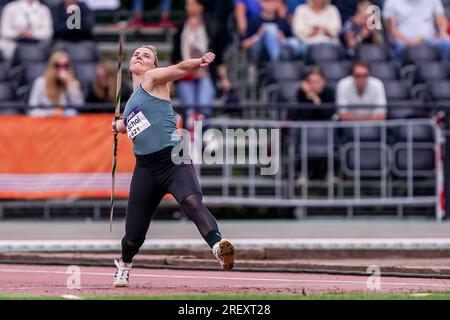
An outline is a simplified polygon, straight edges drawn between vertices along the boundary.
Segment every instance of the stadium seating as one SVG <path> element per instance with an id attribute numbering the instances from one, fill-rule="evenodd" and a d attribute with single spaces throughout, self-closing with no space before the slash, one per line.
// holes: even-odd
<path id="1" fill-rule="evenodd" d="M 295 80 L 294 81 L 290 80 L 292 81 L 286 81 L 280 82 L 277 84 L 277 88 L 274 96 L 272 100 L 274 102 L 289 102 L 291 103 L 296 102 L 297 94 L 300 85 L 299 81 Z"/>
<path id="2" fill-rule="evenodd" d="M 430 97 L 434 102 L 447 103 L 447 105 L 450 101 L 450 80 L 431 80 L 426 82 L 427 86 Z"/>
<path id="3" fill-rule="evenodd" d="M 46 67 L 46 62 L 44 63 L 28 63 L 17 66 L 11 71 L 12 74 L 11 79 L 13 79 L 13 86 L 17 92 L 17 97 L 22 101 L 27 102 L 29 92 L 33 83 L 36 79 L 44 74 Z"/>
<path id="4" fill-rule="evenodd" d="M 18 77 L 19 82 L 18 82 L 20 86 L 24 85 L 28 85 L 32 84 L 33 81 L 44 74 L 45 72 L 46 67 L 46 63 L 28 63 L 20 66 Z"/>
<path id="5" fill-rule="evenodd" d="M 412 101 L 406 100 L 404 101 L 397 101 L 388 103 L 387 109 L 388 113 L 387 118 L 390 119 L 398 119 L 419 118 L 425 118 L 429 116 L 427 109 L 424 104 L 420 101 Z"/>
<path id="6" fill-rule="evenodd" d="M 411 95 L 410 88 L 406 82 L 398 80 L 385 80 L 384 83 L 385 91 L 388 102 L 395 102 L 409 100 L 411 99 Z"/>
<path id="7" fill-rule="evenodd" d="M 48 48 L 42 46 L 42 45 L 30 43 L 21 43 L 17 46 L 12 62 L 12 66 L 16 66 L 25 63 L 30 63 L 35 62 L 42 63 L 46 63 L 48 59 L 49 55 Z"/>
<path id="8" fill-rule="evenodd" d="M 336 92 L 337 85 L 339 81 L 340 80 L 328 80 L 327 82 L 327 86 L 331 89 Z"/>
<path id="9" fill-rule="evenodd" d="M 68 53 L 74 63 L 75 64 L 79 62 L 87 63 L 88 62 L 99 62 L 99 55 L 98 50 L 94 42 L 83 42 L 81 43 L 72 43 L 64 45 L 64 50 Z"/>
<path id="10" fill-rule="evenodd" d="M 420 83 L 424 83 L 428 81 L 435 80 L 445 80 L 449 78 L 449 73 L 448 64 L 444 62 L 426 62 L 418 65 L 414 77 L 414 84 Z"/>
<path id="11" fill-rule="evenodd" d="M 350 142 L 355 142 L 358 134 L 359 136 L 359 141 L 364 142 L 373 142 L 380 141 L 381 139 L 381 131 L 379 127 L 375 126 L 365 126 L 358 129 L 359 133 L 355 132 L 358 130 L 355 128 L 343 128 L 342 131 L 341 135 L 341 139 L 343 143 Z"/>
<path id="12" fill-rule="evenodd" d="M 434 133 L 431 127 L 427 125 L 413 125 L 408 129 L 408 126 L 403 125 L 398 127 L 394 128 L 392 136 L 394 142 L 407 142 L 408 138 L 408 130 L 412 130 L 411 131 L 411 137 L 413 142 L 429 142 L 434 141 Z"/>
<path id="13" fill-rule="evenodd" d="M 408 164 L 408 159 L 412 160 L 411 161 L 411 165 L 412 173 L 413 177 L 432 177 L 435 173 L 434 169 L 435 165 L 435 153 L 431 145 L 416 145 L 411 149 L 411 153 L 409 153 L 407 147 L 404 145 L 394 145 L 393 149 L 394 159 L 393 173 L 399 177 L 407 177 L 409 165 Z M 413 155 L 411 158 L 409 154 Z"/>
<path id="14" fill-rule="evenodd" d="M 356 52 L 356 57 L 361 60 L 369 62 L 369 63 L 386 61 L 391 59 L 391 57 L 388 48 L 384 46 L 381 46 L 373 44 L 364 44 L 359 47 Z"/>
<path id="15" fill-rule="evenodd" d="M 11 105 L 2 101 L 0 101 L 0 116 L 3 115 L 16 115 L 20 114 L 20 108 L 19 108 L 15 105 Z"/>
<path id="16" fill-rule="evenodd" d="M 6 115 L 15 114 L 19 113 L 19 109 L 15 106 L 15 102 L 16 98 L 15 97 L 14 92 L 9 83 L 10 82 L 0 82 L 0 115 Z"/>
<path id="17" fill-rule="evenodd" d="M 359 161 L 360 177 L 370 177 L 379 178 L 383 172 L 382 169 L 385 168 L 385 173 L 389 173 L 391 168 L 390 153 L 387 145 L 379 143 L 363 143 L 359 153 Z M 356 160 L 358 160 L 356 150 L 354 144 L 350 144 L 342 145 L 342 151 L 341 171 L 347 176 L 354 177 L 356 172 L 357 166 Z"/>
<path id="18" fill-rule="evenodd" d="M 77 63 L 74 65 L 74 69 L 75 75 L 79 82 L 85 95 L 86 95 L 90 85 L 91 85 L 92 81 L 94 81 L 96 77 L 96 68 L 97 64 L 92 62 L 89 62 L 85 63 Z"/>
<path id="19" fill-rule="evenodd" d="M 320 62 L 319 66 L 321 70 L 324 74 L 326 79 L 329 81 L 338 81 L 347 76 L 350 75 L 351 62 L 349 61 L 334 61 L 330 62 Z"/>
<path id="20" fill-rule="evenodd" d="M 384 83 L 387 100 L 388 119 L 430 117 L 429 109 L 436 103 L 450 105 L 450 62 L 442 60 L 438 50 L 431 47 L 421 46 L 408 48 L 401 60 L 394 59 L 394 50 L 387 45 L 362 44 L 353 52 L 347 54 L 343 46 L 324 44 L 308 46 L 308 51 L 301 59 L 288 61 L 292 56 L 282 54 L 279 61 L 269 62 L 268 56 L 257 65 L 260 77 L 247 77 L 248 55 L 240 46 L 237 34 L 233 34 L 236 42 L 224 57 L 231 83 L 242 104 L 242 108 L 237 104 L 230 107 L 219 95 L 215 101 L 218 106 L 214 114 L 224 118 L 219 120 L 226 123 L 227 119 L 239 117 L 250 124 L 249 120 L 281 120 L 282 134 L 281 153 L 289 152 L 290 159 L 296 159 L 294 165 L 283 160 L 277 184 L 282 192 L 290 187 L 285 181 L 298 174 L 285 169 L 298 169 L 304 157 L 302 147 L 302 129 L 287 129 L 293 124 L 285 125 L 287 109 L 283 109 L 282 103 L 288 103 L 298 111 L 300 125 L 306 121 L 305 105 L 296 104 L 300 83 L 309 70 L 319 66 L 327 81 L 327 86 L 334 90 L 341 79 L 350 75 L 353 58 L 367 62 L 371 65 L 371 75 Z M 356 132 L 348 121 L 349 128 L 339 129 L 320 126 L 306 129 L 307 156 L 309 171 L 313 170 L 315 162 L 327 165 L 333 163 L 333 170 L 328 173 L 331 179 L 320 181 L 314 180 L 310 186 L 313 195 L 323 193 L 316 185 L 324 184 L 331 194 L 346 197 L 348 190 L 354 188 L 353 179 L 346 179 L 356 175 L 357 161 L 362 180 L 366 179 L 372 188 L 377 190 L 381 175 L 387 172 L 388 186 L 385 191 L 389 194 L 389 183 L 407 177 L 409 163 L 413 166 L 414 178 L 433 177 L 436 172 L 433 145 L 435 141 L 434 132 L 429 126 L 421 125 L 412 127 L 412 158 L 408 138 L 408 126 L 389 127 L 389 123 L 375 122 L 388 128 L 385 135 L 383 129 L 376 126 L 363 126 Z M 117 59 L 118 28 L 97 24 L 95 28 L 95 42 L 71 43 L 61 43 L 47 48 L 34 44 L 20 44 L 11 63 L 5 62 L 0 51 L 0 114 L 15 114 L 24 111 L 33 81 L 44 73 L 50 53 L 57 49 L 64 49 L 71 58 L 74 71 L 85 95 L 96 76 L 96 66 L 104 59 Z M 139 43 L 151 43 L 156 45 L 160 53 L 161 65 L 166 66 L 170 59 L 173 31 L 168 29 L 160 33 L 150 28 L 127 30 L 127 44 L 125 52 L 124 75 L 128 70 L 127 56 Z M 78 111 L 82 113 L 99 112 L 95 105 L 83 104 Z M 119 22 L 127 14 L 118 9 L 107 22 Z M 294 131 L 294 143 L 286 142 L 284 132 L 290 130 Z M 333 139 L 333 159 L 327 159 L 330 149 L 329 138 Z M 406 178 L 403 183 L 390 186 L 405 192 Z M 357 136 L 360 142 L 361 150 L 357 153 L 355 144 Z M 268 97 L 267 104 L 258 105 L 262 97 Z M 361 197 L 372 196 L 372 190 L 366 193 L 361 192 Z M 237 191 L 246 194 L 247 188 L 244 181 L 242 191 Z M 267 178 L 269 189 L 276 186 Z M 213 167 L 205 176 L 220 169 Z M 270 87 L 269 94 L 262 90 Z M 24 109 L 14 102 L 23 103 Z M 335 127 L 342 127 L 342 123 L 337 123 Z M 128 76 L 122 80 L 130 81 Z M 177 108 L 177 99 L 173 103 Z M 360 184 L 364 189 L 364 181 Z M 297 189 L 292 194 L 297 195 Z"/>
<path id="21" fill-rule="evenodd" d="M 9 81 L 9 68 L 7 64 L 8 63 L 0 63 L 0 82 L 7 81 Z"/>
<path id="22" fill-rule="evenodd" d="M 307 133 L 308 156 L 311 158 L 326 158 L 328 153 L 328 129 L 325 127 L 316 127 L 312 128 L 308 128 L 306 131 Z M 301 150 L 299 150 L 299 154 L 301 154 Z M 298 140 L 301 141 L 301 139 Z"/>
<path id="23" fill-rule="evenodd" d="M 266 68 L 266 75 L 267 83 L 276 83 L 282 81 L 297 80 L 301 79 L 302 75 L 302 71 L 304 67 L 304 63 L 300 61 L 300 62 L 287 61 L 285 62 L 273 62 L 268 64 Z"/>
<path id="24" fill-rule="evenodd" d="M 388 106 L 388 118 L 393 119 L 409 118 L 418 117 L 422 117 L 426 115 L 425 111 L 423 107 L 424 102 L 420 100 L 415 96 L 413 95 L 413 91 L 407 81 L 399 80 L 383 80 Z M 415 95 L 419 95 L 418 93 Z"/>
<path id="25" fill-rule="evenodd" d="M 1 82 L 0 85 L 0 100 L 1 102 L 8 101 L 13 101 L 15 97 L 14 98 L 14 93 L 9 83 L 5 82 Z"/>
<path id="26" fill-rule="evenodd" d="M 370 64 L 371 68 L 371 75 L 374 77 L 379 79 L 383 81 L 390 80 L 400 80 L 399 70 L 398 66 L 395 62 L 385 61 L 379 61 L 373 62 L 373 60 Z"/>
<path id="27" fill-rule="evenodd" d="M 403 60 L 403 65 L 412 64 L 416 64 L 428 61 L 428 62 L 432 61 L 436 61 L 440 60 L 440 54 L 438 50 L 434 47 L 428 46 L 413 46 L 407 48 L 404 55 Z"/>
<path id="28" fill-rule="evenodd" d="M 341 46 L 329 44 L 316 44 L 318 45 L 313 45 L 309 47 L 306 55 L 306 59 L 307 64 L 318 64 L 327 61 L 335 61 L 342 60 L 345 56 L 343 48 Z"/>

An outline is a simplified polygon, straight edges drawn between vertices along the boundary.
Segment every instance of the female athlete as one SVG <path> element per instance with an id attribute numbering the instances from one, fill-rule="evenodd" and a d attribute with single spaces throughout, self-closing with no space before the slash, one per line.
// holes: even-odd
<path id="1" fill-rule="evenodd" d="M 198 59 L 190 59 L 168 67 L 158 67 L 157 52 L 155 46 L 142 46 L 134 52 L 130 62 L 130 71 L 132 75 L 133 93 L 127 103 L 123 114 L 123 118 L 112 123 L 112 133 L 127 133 L 129 138 L 133 141 L 133 149 L 136 159 L 136 163 L 132 178 L 126 215 L 125 234 L 122 240 L 122 254 L 120 259 L 114 261 L 117 269 L 114 279 L 114 287 L 128 287 L 133 258 L 138 252 L 144 241 L 154 214 L 163 196 L 168 193 L 172 194 L 188 217 L 195 223 L 198 229 L 224 270 L 231 270 L 234 264 L 234 249 L 230 241 L 222 238 L 216 220 L 202 202 L 202 192 L 192 164 L 174 164 L 171 157 L 172 148 L 180 142 L 172 139 L 172 133 L 177 130 L 177 115 L 171 106 L 169 83 L 184 77 L 210 65 L 215 60 L 215 54 L 208 52 Z"/>

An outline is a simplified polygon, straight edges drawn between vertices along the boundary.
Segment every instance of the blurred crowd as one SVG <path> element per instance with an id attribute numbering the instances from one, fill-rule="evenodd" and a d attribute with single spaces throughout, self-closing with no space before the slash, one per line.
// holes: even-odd
<path id="1" fill-rule="evenodd" d="M 290 112 L 291 120 L 328 120 L 334 117 L 344 121 L 359 120 L 382 120 L 388 116 L 386 105 L 393 100 L 429 99 L 428 87 L 421 87 L 422 93 L 414 95 L 417 84 L 431 86 L 426 80 L 449 80 L 448 64 L 450 44 L 448 22 L 444 4 L 441 0 L 428 0 L 342 1 L 316 0 L 282 2 L 278 0 L 236 0 L 235 16 L 242 46 L 258 69 L 267 69 L 279 86 L 275 101 L 310 103 L 317 106 L 323 103 L 335 103 L 337 113 L 319 109 L 314 111 L 298 109 Z M 291 70 L 303 75 L 297 84 L 291 86 L 288 80 L 297 78 Z M 422 79 L 415 74 L 420 72 L 428 78 Z M 351 105 L 368 107 L 348 109 Z M 301 69 L 294 62 L 303 61 Z M 403 91 L 404 95 L 400 96 L 398 91 Z M 281 72 L 274 69 L 283 68 Z M 390 91 L 387 98 L 386 90 Z M 380 78 L 374 75 L 373 70 Z"/>
<path id="2" fill-rule="evenodd" d="M 322 120 L 337 117 L 341 120 L 378 120 L 387 118 L 387 105 L 392 100 L 431 99 L 440 101 L 450 99 L 449 71 L 450 45 L 449 26 L 446 11 L 448 0 L 267 0 L 188 0 L 184 1 L 104 0 L 0 0 L 0 47 L 2 55 L 2 70 L 9 70 L 0 79 L 0 101 L 18 100 L 27 101 L 32 115 L 48 115 L 58 112 L 59 108 L 48 109 L 43 106 L 80 106 L 91 103 L 114 102 L 116 76 L 114 62 L 100 60 L 93 33 L 96 22 L 96 11 L 113 11 L 125 6 L 133 13 L 127 24 L 127 28 L 166 27 L 175 29 L 170 62 L 175 63 L 185 59 L 196 58 L 211 50 L 217 54 L 216 62 L 207 70 L 202 70 L 175 83 L 176 95 L 182 105 L 200 107 L 200 115 L 210 118 L 215 99 L 220 96 L 234 103 L 238 102 L 224 57 L 231 46 L 235 43 L 248 57 L 248 67 L 257 70 L 259 85 L 268 87 L 274 84 L 279 86 L 272 98 L 279 102 L 309 103 L 316 106 L 326 103 L 336 104 L 337 112 L 323 109 L 311 110 L 292 110 L 288 116 L 293 120 Z M 81 24 L 75 29 L 68 28 L 68 21 L 74 12 L 69 9 L 74 5 L 78 5 Z M 159 21 L 146 22 L 144 13 L 150 9 L 159 11 Z M 184 10 L 183 19 L 172 19 L 174 9 Z M 78 114 L 77 108 L 63 108 L 62 112 L 67 115 Z M 123 96 L 125 100 L 131 93 L 131 88 L 124 83 Z M 361 109 L 348 108 L 352 105 L 369 106 Z M 440 86 L 434 86 L 433 80 L 441 80 Z M 45 64 L 36 62 L 46 58 Z"/>

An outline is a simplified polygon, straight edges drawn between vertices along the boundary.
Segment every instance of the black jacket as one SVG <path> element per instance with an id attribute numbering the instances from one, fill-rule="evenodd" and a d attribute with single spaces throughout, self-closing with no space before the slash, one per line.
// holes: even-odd
<path id="1" fill-rule="evenodd" d="M 53 21 L 54 33 L 54 39 L 57 40 L 73 41 L 90 40 L 92 39 L 92 31 L 94 27 L 95 23 L 95 16 L 94 12 L 89 9 L 85 4 L 80 2 L 78 5 L 81 13 L 80 22 L 81 29 L 75 29 L 69 30 L 67 26 L 67 22 L 69 18 L 73 14 L 67 14 L 67 10 L 63 2 L 62 3 L 51 8 L 52 17 Z"/>
<path id="2" fill-rule="evenodd" d="M 214 19 L 208 14 L 204 14 L 203 17 L 208 38 L 208 50 L 216 54 L 216 59 L 210 66 L 209 70 L 213 79 L 215 84 L 217 78 L 217 67 L 223 63 L 223 50 L 222 41 L 220 40 L 219 27 Z M 181 35 L 183 31 L 185 25 L 185 21 L 182 21 L 178 26 L 177 31 L 173 38 L 173 48 L 171 56 L 171 63 L 174 64 L 179 62 L 182 60 L 181 51 Z"/>

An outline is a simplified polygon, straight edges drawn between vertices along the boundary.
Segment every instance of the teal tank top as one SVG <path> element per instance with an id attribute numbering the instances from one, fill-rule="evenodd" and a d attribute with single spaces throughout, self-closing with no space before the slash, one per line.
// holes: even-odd
<path id="1" fill-rule="evenodd" d="M 140 85 L 132 94 L 126 105 L 123 115 L 124 122 L 126 126 L 128 136 L 133 142 L 133 150 L 135 155 L 147 155 L 161 150 L 168 147 L 177 145 L 180 140 L 177 130 L 177 126 L 179 115 L 174 111 L 170 101 L 155 97 L 150 94 Z"/>

